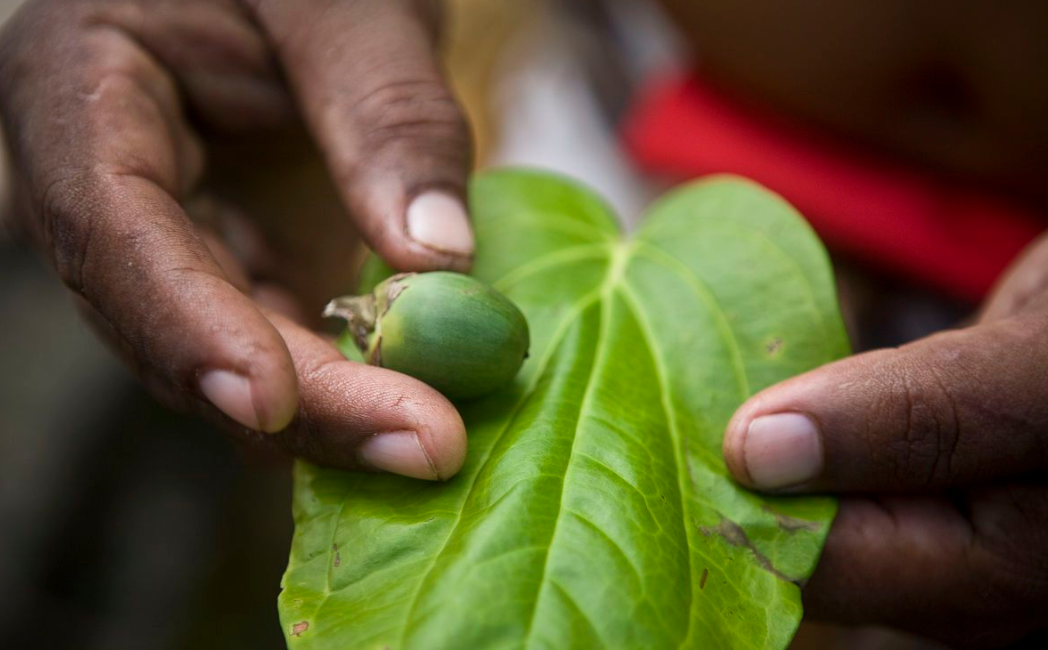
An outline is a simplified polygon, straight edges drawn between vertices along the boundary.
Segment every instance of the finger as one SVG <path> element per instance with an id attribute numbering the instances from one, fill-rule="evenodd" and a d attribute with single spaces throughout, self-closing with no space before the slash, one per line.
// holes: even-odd
<path id="1" fill-rule="evenodd" d="M 729 423 L 724 442 L 724 456 L 734 476 L 742 483 L 758 489 L 865 491 L 925 490 L 982 482 L 1001 477 L 1023 474 L 1048 465 L 1048 404 L 1044 390 L 1044 370 L 1048 365 L 1048 348 L 1044 341 L 1046 319 L 1038 314 L 963 330 L 943 333 L 897 349 L 872 352 L 842 360 L 767 389 L 744 404 Z"/>
<path id="2" fill-rule="evenodd" d="M 294 107 L 266 40 L 240 5 L 240 0 L 151 0 L 144 2 L 103 3 L 93 21 L 117 27 L 132 35 L 176 77 L 196 117 L 226 133 L 247 133 L 257 130 L 284 126 L 294 121 Z"/>
<path id="3" fill-rule="evenodd" d="M 818 567 L 803 591 L 805 613 L 813 619 L 850 624 L 881 624 L 931 636 L 954 647 L 1003 647 L 1044 626 L 1042 605 L 1048 594 L 1048 571 L 1043 562 L 1043 541 L 1048 520 L 1048 500 L 1044 486 L 1015 485 L 951 499 L 943 497 L 899 497 L 876 500 L 856 498 L 843 499 Z"/>
<path id="4" fill-rule="evenodd" d="M 251 292 L 251 283 L 246 271 L 237 256 L 233 253 L 219 234 L 211 224 L 194 220 L 196 232 L 205 245 L 212 258 L 218 265 L 227 281 L 241 292 L 247 294 Z M 187 204 L 185 209 L 192 219 L 193 212 Z"/>
<path id="5" fill-rule="evenodd" d="M 299 414 L 292 424 L 281 436 L 284 445 L 292 453 L 321 464 L 350 469 L 380 470 L 426 480 L 446 480 L 458 472 L 464 462 L 467 444 L 465 426 L 454 406 L 434 389 L 406 375 L 349 361 L 330 343 L 281 315 L 270 313 L 270 318 L 287 343 L 297 371 L 300 394 Z"/>
<path id="6" fill-rule="evenodd" d="M 21 20 L 37 24 L 12 26 L 0 64 L 0 77 L 5 121 L 13 140 L 19 169 L 27 176 L 36 235 L 64 280 L 109 327 L 133 366 L 169 400 L 191 409 L 208 402 L 242 426 L 265 431 L 281 430 L 294 414 L 297 401 L 295 373 L 283 340 L 260 312 L 230 282 L 194 230 L 177 201 L 200 173 L 199 147 L 182 120 L 173 81 L 126 33 L 108 26 L 85 27 L 75 19 L 71 29 L 52 3 L 41 17 L 30 9 Z M 86 3 L 67 8 L 72 14 L 85 9 Z M 31 43 L 19 36 L 32 33 Z"/>
<path id="7" fill-rule="evenodd" d="M 308 316 L 303 310 L 299 301 L 292 294 L 281 287 L 272 283 L 262 282 L 255 285 L 252 295 L 257 304 L 265 311 L 270 311 L 280 314 L 293 322 L 305 327 L 315 319 Z"/>
<path id="8" fill-rule="evenodd" d="M 388 0 L 381 2 L 329 2 L 325 0 L 250 2 L 275 45 L 302 109 L 346 203 L 367 243 L 393 266 L 401 270 L 468 269 L 473 253 L 473 237 L 465 209 L 465 185 L 472 157 L 468 127 L 436 64 L 434 28 L 416 0 Z"/>
<path id="9" fill-rule="evenodd" d="M 1040 237 L 1024 251 L 1000 281 L 982 310 L 980 317 L 980 322 L 991 322 L 1012 316 L 1028 309 L 1046 309 L 1048 301 L 1048 234 Z"/>

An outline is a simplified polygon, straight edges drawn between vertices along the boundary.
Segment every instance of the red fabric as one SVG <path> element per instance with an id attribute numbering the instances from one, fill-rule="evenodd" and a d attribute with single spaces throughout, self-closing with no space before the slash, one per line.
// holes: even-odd
<path id="1" fill-rule="evenodd" d="M 625 141 L 640 166 L 647 171 L 680 179 L 727 171 L 751 178 L 781 194 L 804 214 L 829 247 L 966 300 L 980 300 L 1012 259 L 1047 225 L 1044 216 L 1004 198 L 945 181 L 809 133 L 786 129 L 769 118 L 733 104 L 695 77 L 664 80 L 642 95 L 624 124 Z"/>

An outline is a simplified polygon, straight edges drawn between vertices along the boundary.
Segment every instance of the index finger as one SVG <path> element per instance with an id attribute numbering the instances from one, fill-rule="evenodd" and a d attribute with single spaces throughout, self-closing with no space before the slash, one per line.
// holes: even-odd
<path id="1" fill-rule="evenodd" d="M 410 0 L 384 0 L 380 2 L 331 2 L 324 0 L 254 0 L 249 3 L 274 44 L 305 117 L 346 204 L 368 244 L 396 269 L 417 271 L 443 268 L 464 271 L 471 265 L 474 243 L 465 205 L 466 183 L 472 156 L 470 134 L 463 115 L 437 65 L 433 4 Z"/>

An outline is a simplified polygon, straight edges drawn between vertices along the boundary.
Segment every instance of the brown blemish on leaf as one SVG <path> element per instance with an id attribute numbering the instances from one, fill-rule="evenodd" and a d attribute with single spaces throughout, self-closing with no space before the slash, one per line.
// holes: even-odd
<path id="1" fill-rule="evenodd" d="M 303 633 L 309 629 L 310 625 L 308 621 L 303 621 L 292 625 L 291 636 L 296 637 L 301 637 Z"/>
<path id="2" fill-rule="evenodd" d="M 821 526 L 818 522 L 800 519 L 783 514 L 766 505 L 762 508 L 774 516 L 777 524 L 783 531 L 790 533 L 801 531 L 817 532 L 821 530 Z"/>
<path id="3" fill-rule="evenodd" d="M 800 586 L 799 582 L 780 572 L 772 563 L 748 538 L 744 530 L 736 523 L 722 516 L 720 523 L 715 527 L 700 527 L 700 532 L 705 536 L 717 535 L 733 546 L 747 549 L 753 556 L 759 566 L 781 580 Z"/>
<path id="4" fill-rule="evenodd" d="M 784 342 L 781 337 L 775 337 L 766 343 L 765 348 L 769 356 L 773 356 L 779 352 L 783 348 Z"/>
<path id="5" fill-rule="evenodd" d="M 701 575 L 700 580 L 700 590 L 703 590 L 707 581 L 709 574 L 708 568 L 704 568 Z"/>
<path id="6" fill-rule="evenodd" d="M 334 568 L 339 568 L 341 563 L 341 559 L 337 544 L 332 544 L 332 552 L 334 557 L 333 562 Z"/>

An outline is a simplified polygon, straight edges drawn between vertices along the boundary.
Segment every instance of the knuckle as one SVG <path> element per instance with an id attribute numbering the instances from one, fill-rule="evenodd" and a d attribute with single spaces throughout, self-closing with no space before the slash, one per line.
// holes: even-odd
<path id="1" fill-rule="evenodd" d="M 893 404 L 888 407 L 896 411 L 890 421 L 897 422 L 896 430 L 889 436 L 891 475 L 900 489 L 926 489 L 947 484 L 954 473 L 954 459 L 960 435 L 957 404 L 954 396 L 934 365 L 910 363 L 904 358 L 900 358 L 899 363 L 887 373 L 888 393 Z"/>
<path id="2" fill-rule="evenodd" d="M 114 222 L 108 217 L 114 213 L 113 205 L 129 195 L 125 184 L 128 174 L 105 165 L 96 165 L 92 167 L 71 166 L 52 170 L 37 203 L 45 250 L 51 255 L 53 264 L 63 283 L 74 292 L 90 300 L 94 297 L 91 280 L 92 273 L 102 267 L 92 264 L 112 262 L 112 252 L 133 253 L 148 249 L 155 238 L 165 233 L 156 231 L 155 223 L 149 219 Z M 130 265 L 134 259 L 124 259 Z"/>
<path id="3" fill-rule="evenodd" d="M 1048 546 L 1048 489 L 1034 485 L 1008 484 L 993 489 L 975 500 L 971 509 L 973 524 L 978 534 L 979 545 L 993 565 L 992 574 L 1002 578 L 1002 586 L 1018 589 L 1023 597 L 1029 597 L 1034 591 L 1048 596 L 1048 563 L 1045 563 L 1043 550 Z"/>
<path id="4" fill-rule="evenodd" d="M 128 34 L 119 28 L 99 25 L 91 33 L 87 40 L 92 54 L 86 64 L 85 81 L 89 86 L 83 93 L 86 98 L 94 98 L 111 85 L 118 90 L 113 95 L 123 98 L 133 95 L 148 96 L 156 99 L 158 103 L 165 105 L 175 105 L 178 101 L 177 85 L 172 77 Z"/>
<path id="5" fill-rule="evenodd" d="M 331 385 L 333 378 L 337 377 L 338 365 L 345 359 L 333 356 L 323 356 L 304 359 L 296 362 L 296 369 L 301 387 L 310 386 L 322 389 Z M 301 391 L 305 393 L 310 391 Z"/>
<path id="6" fill-rule="evenodd" d="M 351 108 L 361 128 L 364 145 L 371 150 L 403 147 L 415 150 L 421 147 L 428 153 L 440 153 L 448 149 L 447 142 L 464 145 L 467 140 L 468 126 L 462 111 L 443 83 L 437 79 L 399 81 L 384 84 L 362 95 Z"/>
<path id="7" fill-rule="evenodd" d="M 54 266 L 64 284 L 75 293 L 84 295 L 86 290 L 84 279 L 84 272 L 88 251 L 94 246 L 95 224 L 89 209 L 91 189 L 94 183 L 90 172 L 79 170 L 63 171 L 45 187 L 40 199 L 40 216 L 45 243 L 52 256 Z"/>

